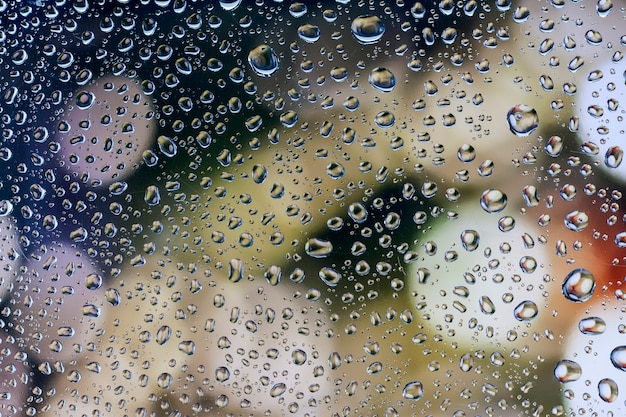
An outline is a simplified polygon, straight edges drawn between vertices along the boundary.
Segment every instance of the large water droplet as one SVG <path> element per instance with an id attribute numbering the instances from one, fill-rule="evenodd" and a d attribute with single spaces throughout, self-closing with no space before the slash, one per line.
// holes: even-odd
<path id="1" fill-rule="evenodd" d="M 414 400 L 416 401 L 422 398 L 424 394 L 424 391 L 422 383 L 418 381 L 413 381 L 408 383 L 407 383 L 403 389 L 402 394 L 403 397 L 408 400 Z"/>
<path id="2" fill-rule="evenodd" d="M 623 150 L 618 146 L 614 146 L 609 148 L 606 152 L 605 157 L 605 165 L 610 168 L 615 168 L 619 167 L 622 162 L 623 158 Z"/>
<path id="3" fill-rule="evenodd" d="M 317 41 L 321 36 L 319 27 L 308 23 L 299 27 L 297 32 L 299 37 L 304 41 L 308 43 L 313 43 Z"/>
<path id="4" fill-rule="evenodd" d="M 529 321 L 534 319 L 538 314 L 538 308 L 536 304 L 532 301 L 526 300 L 517 305 L 514 310 L 514 316 L 517 320 L 522 321 Z"/>
<path id="5" fill-rule="evenodd" d="M 279 69 L 279 58 L 275 51 L 269 46 L 265 44 L 262 44 L 251 50 L 248 56 L 248 62 L 255 73 L 263 77 L 269 77 Z"/>
<path id="6" fill-rule="evenodd" d="M 496 213 L 502 211 L 506 207 L 507 203 L 507 196 L 501 191 L 497 189 L 488 189 L 481 194 L 480 200 L 480 204 L 483 209 L 484 210 L 489 213 Z"/>
<path id="7" fill-rule="evenodd" d="M 622 371 L 626 372 L 626 346 L 618 346 L 612 350 L 610 355 L 610 359 L 614 367 Z"/>
<path id="8" fill-rule="evenodd" d="M 589 218 L 587 214 L 582 211 L 576 210 L 567 214 L 564 219 L 564 222 L 567 228 L 574 231 L 579 232 L 583 230 L 588 226 L 589 222 Z"/>
<path id="9" fill-rule="evenodd" d="M 392 91 L 396 84 L 396 80 L 394 74 L 389 70 L 385 68 L 374 68 L 368 78 L 371 85 L 378 90 L 384 92 L 388 92 Z"/>
<path id="10" fill-rule="evenodd" d="M 582 369 L 580 365 L 576 362 L 569 360 L 560 360 L 557 364 L 554 370 L 554 375 L 557 380 L 562 383 L 570 382 L 578 380 L 582 375 Z"/>
<path id="11" fill-rule="evenodd" d="M 617 383 L 613 380 L 609 378 L 605 378 L 600 380 L 598 384 L 598 393 L 600 398 L 607 403 L 611 403 L 615 401 L 618 397 L 619 391 Z"/>
<path id="12" fill-rule="evenodd" d="M 333 246 L 331 242 L 321 239 L 316 238 L 312 238 L 307 241 L 305 245 L 305 252 L 310 256 L 314 258 L 324 258 L 329 257 L 333 249 Z"/>
<path id="13" fill-rule="evenodd" d="M 377 16 L 359 16 L 352 21 L 351 28 L 352 34 L 359 43 L 364 44 L 371 44 L 375 43 L 381 39 L 385 31 L 385 27 L 381 19 Z"/>
<path id="14" fill-rule="evenodd" d="M 566 277 L 562 285 L 562 291 L 564 295 L 568 300 L 576 302 L 583 302 L 589 299 L 595 290 L 596 282 L 595 278 L 591 272 L 581 267 L 570 272 Z"/>
<path id="15" fill-rule="evenodd" d="M 468 229 L 469 230 L 464 230 L 461 234 L 461 242 L 465 250 L 469 251 L 473 251 L 477 249 L 480 241 L 480 236 L 477 231 Z"/>
<path id="16" fill-rule="evenodd" d="M 341 273 L 334 269 L 335 268 L 325 267 L 319 271 L 319 276 L 325 284 L 331 287 L 334 287 L 338 285 L 342 278 Z"/>
<path id="17" fill-rule="evenodd" d="M 535 109 L 527 105 L 520 104 L 513 107 L 507 112 L 507 120 L 511 132 L 518 136 L 522 137 L 530 135 L 533 131 L 537 129 L 539 122 L 537 113 Z"/>
<path id="18" fill-rule="evenodd" d="M 580 332 L 584 334 L 592 335 L 596 335 L 604 333 L 606 329 L 606 322 L 602 318 L 598 317 L 588 317 L 580 320 L 578 327 Z"/>

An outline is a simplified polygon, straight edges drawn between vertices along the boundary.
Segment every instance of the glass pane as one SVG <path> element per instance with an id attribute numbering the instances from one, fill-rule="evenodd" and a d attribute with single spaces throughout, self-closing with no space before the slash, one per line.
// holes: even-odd
<path id="1" fill-rule="evenodd" d="M 339 0 L 314 2 L 150 0 L 131 1 L 0 0 L 0 105 L 1 111 L 0 176 L 0 415 L 271 416 L 507 416 L 624 415 L 626 357 L 623 283 L 626 241 L 622 208 L 625 68 L 625 4 L 609 0 L 380 2 Z"/>

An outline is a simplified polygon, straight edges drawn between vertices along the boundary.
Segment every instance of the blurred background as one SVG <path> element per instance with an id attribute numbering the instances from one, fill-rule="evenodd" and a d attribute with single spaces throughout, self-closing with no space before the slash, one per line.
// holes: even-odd
<path id="1" fill-rule="evenodd" d="M 1 176 L 0 185 L 0 382 L 0 415 L 248 416 L 269 415 L 324 416 L 503 416 L 620 415 L 624 409 L 626 354 L 623 319 L 624 211 L 621 206 L 624 178 L 624 3 L 561 1 L 319 2 L 87 1 L 0 2 Z"/>

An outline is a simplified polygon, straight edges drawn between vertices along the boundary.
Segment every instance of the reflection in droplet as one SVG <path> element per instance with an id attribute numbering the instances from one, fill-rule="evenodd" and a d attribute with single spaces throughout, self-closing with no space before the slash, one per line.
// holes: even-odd
<path id="1" fill-rule="evenodd" d="M 526 105 L 521 104 L 513 107 L 507 112 L 507 120 L 511 132 L 518 136 L 522 137 L 530 135 L 533 131 L 537 129 L 539 122 L 537 113 L 535 109 Z"/>
<path id="2" fill-rule="evenodd" d="M 323 267 L 319 272 L 319 276 L 325 284 L 331 287 L 337 286 L 342 279 L 341 273 L 333 268 L 327 267 Z"/>
<path id="3" fill-rule="evenodd" d="M 570 382 L 578 380 L 582 375 L 582 369 L 580 365 L 576 362 L 569 360 L 560 360 L 557 364 L 554 370 L 554 375 L 557 380 L 562 383 Z"/>
<path id="4" fill-rule="evenodd" d="M 359 16 L 352 21 L 351 28 L 351 32 L 357 41 L 362 44 L 372 44 L 378 42 L 382 37 L 385 31 L 385 26 L 381 19 L 377 16 Z"/>
<path id="5" fill-rule="evenodd" d="M 477 249 L 480 241 L 480 236 L 477 231 L 468 229 L 469 230 L 464 230 L 461 234 L 461 242 L 465 250 L 469 251 L 473 251 Z"/>
<path id="6" fill-rule="evenodd" d="M 610 168 L 618 168 L 622 162 L 623 158 L 623 150 L 618 146 L 612 146 L 606 151 L 605 158 L 605 165 Z"/>
<path id="7" fill-rule="evenodd" d="M 587 300 L 592 296 L 595 289 L 596 283 L 594 275 L 588 270 L 581 268 L 577 268 L 570 272 L 566 277 L 562 285 L 562 290 L 563 294 L 568 300 L 576 302 L 583 302 Z"/>

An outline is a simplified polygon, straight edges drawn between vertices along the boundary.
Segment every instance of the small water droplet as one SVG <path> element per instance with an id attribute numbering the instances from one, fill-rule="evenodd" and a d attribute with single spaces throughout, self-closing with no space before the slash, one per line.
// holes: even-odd
<path id="1" fill-rule="evenodd" d="M 577 268 L 570 272 L 566 277 L 562 285 L 562 291 L 564 295 L 568 300 L 576 302 L 583 302 L 589 299 L 595 290 L 596 282 L 594 275 L 588 270 L 581 268 Z"/>
<path id="2" fill-rule="evenodd" d="M 476 157 L 476 152 L 474 147 L 468 144 L 464 144 L 459 147 L 457 154 L 458 160 L 464 163 L 468 163 L 473 161 Z"/>
<path id="3" fill-rule="evenodd" d="M 82 91 L 76 95 L 76 97 L 75 101 L 78 108 L 82 110 L 86 110 L 90 108 L 94 105 L 95 101 L 95 96 L 92 92 Z"/>
<path id="4" fill-rule="evenodd" d="M 562 383 L 570 382 L 578 380 L 582 375 L 582 369 L 580 365 L 576 362 L 569 360 L 560 360 L 557 364 L 554 370 L 554 375 L 557 380 Z"/>
<path id="5" fill-rule="evenodd" d="M 275 51 L 268 45 L 262 44 L 251 50 L 248 56 L 248 62 L 255 73 L 263 77 L 271 77 L 279 68 L 279 58 Z"/>
<path id="6" fill-rule="evenodd" d="M 338 179 L 344 176 L 345 172 L 345 168 L 340 163 L 336 162 L 332 162 L 326 166 L 326 173 L 333 179 Z"/>
<path id="7" fill-rule="evenodd" d="M 484 210 L 489 213 L 496 213 L 502 211 L 506 207 L 507 203 L 507 196 L 501 191 L 497 189 L 488 189 L 481 194 L 480 200 L 480 204 L 483 209 Z"/>
<path id="8" fill-rule="evenodd" d="M 215 371 L 215 379 L 219 382 L 224 382 L 230 379 L 231 374 L 228 368 L 223 366 L 221 367 L 217 367 Z"/>
<path id="9" fill-rule="evenodd" d="M 521 104 L 513 107 L 507 112 L 507 120 L 511 132 L 520 137 L 528 136 L 537 129 L 539 122 L 537 113 L 535 109 L 526 105 Z"/>
<path id="10" fill-rule="evenodd" d="M 355 203 L 351 203 L 348 209 L 348 214 L 352 220 L 357 223 L 361 223 L 365 222 L 368 216 L 367 208 L 361 203 L 357 202 Z"/>
<path id="11" fill-rule="evenodd" d="M 306 362 L 307 358 L 307 353 L 300 349 L 296 349 L 292 351 L 292 359 L 294 364 L 297 365 L 302 365 Z"/>
<path id="12" fill-rule="evenodd" d="M 381 19 L 377 16 L 359 16 L 352 21 L 351 28 L 351 32 L 357 41 L 362 44 L 372 44 L 378 42 L 382 37 L 385 32 L 385 26 Z"/>
<path id="13" fill-rule="evenodd" d="M 474 365 L 474 361 L 473 357 L 470 353 L 466 353 L 461 356 L 461 357 L 459 361 L 459 366 L 462 372 L 468 372 L 472 369 Z"/>
<path id="14" fill-rule="evenodd" d="M 308 43 L 313 43 L 320 39 L 321 33 L 319 27 L 308 23 L 303 25 L 301 25 L 297 31 L 299 38 Z"/>
<path id="15" fill-rule="evenodd" d="M 173 378 L 171 374 L 167 373 L 161 373 L 157 378 L 157 386 L 162 389 L 168 389 L 173 381 Z"/>
<path id="16" fill-rule="evenodd" d="M 91 290 L 95 290 L 100 288 L 103 282 L 103 277 L 99 274 L 93 273 L 86 276 L 85 281 L 85 285 L 87 289 Z"/>
<path id="17" fill-rule="evenodd" d="M 461 242 L 465 250 L 469 251 L 473 251 L 477 249 L 480 241 L 480 236 L 477 231 L 468 229 L 469 230 L 464 230 L 461 234 Z"/>
<path id="18" fill-rule="evenodd" d="M 489 315 L 494 314 L 495 312 L 495 306 L 492 301 L 488 296 L 481 296 L 479 303 L 480 308 L 483 313 Z"/>
<path id="19" fill-rule="evenodd" d="M 403 397 L 408 400 L 414 400 L 416 401 L 422 398 L 424 394 L 424 389 L 422 383 L 418 381 L 413 381 L 408 383 L 407 383 L 403 389 L 402 394 Z"/>

